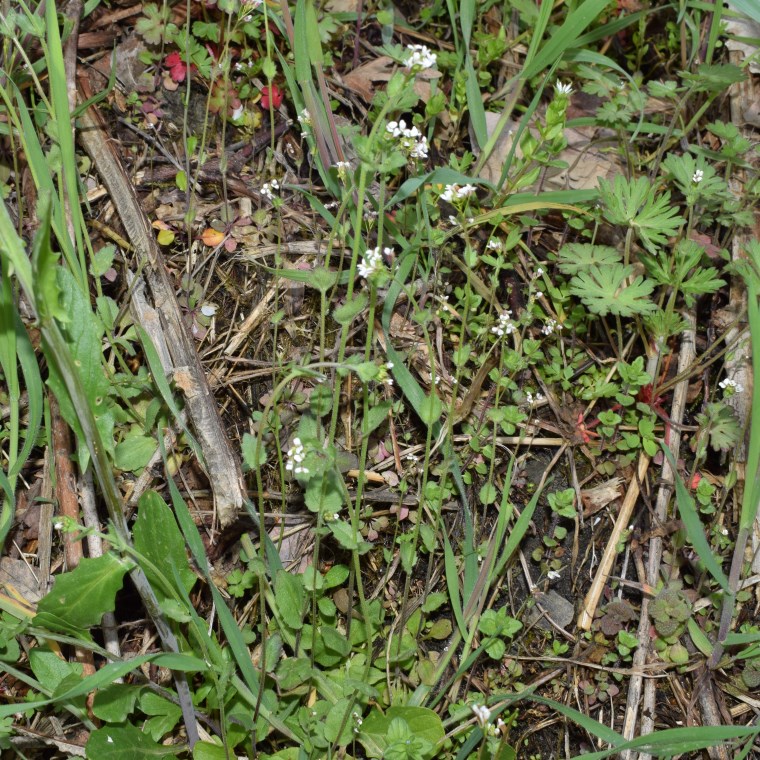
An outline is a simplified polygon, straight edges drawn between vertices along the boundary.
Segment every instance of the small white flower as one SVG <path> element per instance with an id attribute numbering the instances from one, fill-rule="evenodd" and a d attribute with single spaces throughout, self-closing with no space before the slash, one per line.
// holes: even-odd
<path id="1" fill-rule="evenodd" d="M 560 571 L 550 570 L 547 574 L 547 578 L 550 580 L 556 580 L 560 578 L 561 577 L 561 573 Z"/>
<path id="2" fill-rule="evenodd" d="M 358 263 L 357 270 L 360 276 L 366 279 L 383 270 L 383 257 L 378 246 L 367 250 L 364 255 L 363 260 Z M 392 248 L 385 247 L 384 250 L 385 256 L 392 257 L 394 253 Z"/>
<path id="3" fill-rule="evenodd" d="M 464 199 L 475 193 L 476 189 L 473 185 L 469 184 L 460 187 L 457 184 L 445 185 L 444 191 L 440 194 L 440 199 L 447 202 L 452 203 L 456 200 Z"/>
<path id="4" fill-rule="evenodd" d="M 544 325 L 541 330 L 543 334 L 548 336 L 552 334 L 556 331 L 558 332 L 562 330 L 562 325 L 552 318 L 549 318 Z"/>
<path id="5" fill-rule="evenodd" d="M 295 437 L 291 446 L 286 453 L 287 459 L 285 469 L 296 474 L 308 474 L 309 470 L 301 465 L 306 456 L 305 449 L 299 437 Z"/>
<path id="6" fill-rule="evenodd" d="M 429 146 L 427 140 L 427 138 L 423 136 L 415 143 L 410 152 L 410 157 L 424 159 L 428 157 Z"/>
<path id="7" fill-rule="evenodd" d="M 732 395 L 736 393 L 740 393 L 744 391 L 744 387 L 734 379 L 726 378 L 724 380 L 720 381 L 719 386 L 722 390 L 730 392 L 727 395 Z"/>
<path id="8" fill-rule="evenodd" d="M 702 169 L 697 169 L 694 173 L 692 177 L 692 182 L 696 184 L 701 183 L 704 177 L 704 173 Z"/>
<path id="9" fill-rule="evenodd" d="M 410 54 L 406 61 L 405 67 L 410 71 L 416 70 L 418 71 L 432 68 L 436 65 L 437 57 L 427 46 L 416 44 L 414 45 L 407 45 L 407 50 L 409 50 Z"/>
<path id="10" fill-rule="evenodd" d="M 729 533 L 728 529 L 724 527 L 725 528 L 721 528 L 721 531 L 720 531 L 723 536 L 728 536 L 729 534 Z"/>
<path id="11" fill-rule="evenodd" d="M 485 706 L 474 704 L 470 706 L 478 724 L 481 728 L 485 728 L 489 721 L 491 716 L 491 711 Z"/>
<path id="12" fill-rule="evenodd" d="M 555 90 L 558 95 L 565 96 L 570 96 L 573 91 L 571 83 L 563 83 L 560 81 L 555 82 Z"/>
<path id="13" fill-rule="evenodd" d="M 495 326 L 491 328 L 491 332 L 501 338 L 514 332 L 516 328 L 514 324 L 511 320 L 511 310 L 507 310 L 500 315 L 499 314 L 498 322 Z"/>
<path id="14" fill-rule="evenodd" d="M 531 391 L 526 391 L 526 400 L 529 405 L 532 406 L 536 405 L 544 400 L 544 396 L 540 393 L 535 393 L 535 397 Z"/>
<path id="15" fill-rule="evenodd" d="M 502 242 L 494 238 L 492 238 L 487 242 L 486 248 L 490 250 L 499 251 L 502 249 Z"/>
<path id="16" fill-rule="evenodd" d="M 209 317 L 214 316 L 218 309 L 218 305 L 212 303 L 206 302 L 201 307 L 201 312 L 204 316 Z"/>
<path id="17" fill-rule="evenodd" d="M 231 115 L 231 121 L 235 121 L 241 118 L 244 112 L 244 108 L 242 102 L 238 107 L 234 109 Z"/>
<path id="18" fill-rule="evenodd" d="M 310 113 L 307 109 L 303 109 L 298 116 L 298 120 L 301 125 L 305 127 L 311 126 L 312 122 Z"/>
<path id="19" fill-rule="evenodd" d="M 536 292 L 535 290 L 534 296 L 535 298 L 539 298 L 543 297 L 543 292 L 538 290 Z"/>
<path id="20" fill-rule="evenodd" d="M 543 276 L 544 272 L 543 268 L 539 267 L 538 267 L 535 272 L 535 276 L 538 278 Z"/>
<path id="21" fill-rule="evenodd" d="M 270 200 L 274 200 L 276 195 L 276 191 L 279 190 L 279 183 L 275 178 L 269 182 L 264 183 L 261 188 L 261 195 Z"/>
<path id="22" fill-rule="evenodd" d="M 392 361 L 387 361 L 385 365 L 386 369 L 391 370 L 393 369 L 394 365 Z"/>

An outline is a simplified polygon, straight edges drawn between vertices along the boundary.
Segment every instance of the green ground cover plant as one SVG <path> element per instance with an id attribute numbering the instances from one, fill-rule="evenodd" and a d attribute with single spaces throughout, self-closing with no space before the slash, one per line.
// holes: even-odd
<path id="1" fill-rule="evenodd" d="M 137 14 L 92 0 L 83 4 L 20 3 L 0 11 L 0 309 L 1 667 L 6 698 L 0 708 L 0 747 L 11 757 L 375 758 L 752 757 L 758 750 L 759 627 L 756 622 L 760 430 L 753 413 L 760 408 L 760 266 L 757 122 L 736 120 L 738 98 L 757 84 L 751 61 L 726 49 L 738 38 L 755 46 L 752 3 L 580 1 L 454 0 L 407 3 L 224 0 L 143 5 Z M 137 192 L 120 198 L 96 148 L 99 113 L 106 142 Z M 170 300 L 195 348 L 204 383 L 175 357 Z M 87 59 L 89 35 L 110 23 L 117 37 Z M 125 209 L 131 202 L 154 243 L 146 249 Z M 225 451 L 209 450 L 207 425 L 225 432 Z M 215 400 L 205 418 L 196 411 L 199 396 Z M 228 441 L 233 467 L 219 476 Z"/>

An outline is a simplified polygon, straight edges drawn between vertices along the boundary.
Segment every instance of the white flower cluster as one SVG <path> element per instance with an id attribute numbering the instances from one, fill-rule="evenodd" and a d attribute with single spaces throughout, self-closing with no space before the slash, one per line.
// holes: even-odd
<path id="1" fill-rule="evenodd" d="M 357 270 L 360 276 L 366 279 L 383 270 L 383 257 L 378 246 L 367 250 L 364 254 L 363 260 L 358 263 Z M 394 253 L 393 248 L 385 247 L 382 252 L 388 257 L 392 257 Z"/>
<path id="2" fill-rule="evenodd" d="M 478 724 L 481 728 L 485 728 L 491 717 L 491 713 L 490 709 L 483 705 L 474 704 L 470 706 Z"/>
<path id="3" fill-rule="evenodd" d="M 516 329 L 514 324 L 511 320 L 512 310 L 507 310 L 499 315 L 498 322 L 495 326 L 491 328 L 491 332 L 495 334 L 500 338 L 513 333 Z"/>
<path id="4" fill-rule="evenodd" d="M 295 474 L 308 474 L 309 470 L 302 466 L 305 456 L 305 449 L 299 437 L 293 438 L 293 444 L 287 452 L 287 461 L 285 467 L 286 471 L 291 471 Z"/>
<path id="5" fill-rule="evenodd" d="M 274 199 L 276 195 L 276 193 L 280 188 L 279 183 L 275 178 L 269 182 L 264 183 L 261 188 L 261 195 L 270 200 L 270 201 Z"/>
<path id="6" fill-rule="evenodd" d="M 407 45 L 407 50 L 411 52 L 406 61 L 405 67 L 410 71 L 418 71 L 428 69 L 435 67 L 437 60 L 437 56 L 427 46 L 418 44 Z"/>
<path id="7" fill-rule="evenodd" d="M 441 200 L 451 203 L 453 203 L 457 200 L 464 199 L 472 195 L 476 192 L 475 186 L 470 184 L 460 186 L 453 184 L 446 186 L 440 197 Z"/>
<path id="8" fill-rule="evenodd" d="M 562 330 L 562 325 L 552 318 L 549 318 L 544 325 L 541 330 L 544 335 L 548 336 L 552 334 L 556 331 L 558 332 Z"/>
<path id="9" fill-rule="evenodd" d="M 726 391 L 730 391 L 730 394 L 739 393 L 743 392 L 744 388 L 742 385 L 735 380 L 729 378 L 725 378 L 725 379 L 719 382 L 719 386 L 722 390 Z"/>
<path id="10" fill-rule="evenodd" d="M 704 177 L 704 173 L 702 169 L 697 169 L 694 173 L 692 177 L 692 182 L 696 184 L 701 183 Z"/>
<path id="11" fill-rule="evenodd" d="M 488 242 L 486 246 L 487 249 L 495 251 L 499 251 L 502 250 L 502 245 L 501 241 L 495 238 L 491 238 Z"/>
<path id="12" fill-rule="evenodd" d="M 297 117 L 300 124 L 304 127 L 308 127 L 312 125 L 312 120 L 311 115 L 308 109 L 303 109 Z"/>
<path id="13" fill-rule="evenodd" d="M 567 96 L 569 97 L 573 91 L 571 83 L 563 83 L 560 81 L 555 82 L 555 90 L 558 95 Z"/>
<path id="14" fill-rule="evenodd" d="M 387 361 L 381 369 L 380 373 L 379 378 L 384 384 L 390 387 L 394 385 L 394 381 L 390 374 L 390 370 L 392 370 L 394 366 L 393 362 Z"/>
<path id="15" fill-rule="evenodd" d="M 544 400 L 544 396 L 539 391 L 535 395 L 530 391 L 526 391 L 526 400 L 529 405 L 532 406 L 536 405 Z"/>
<path id="16" fill-rule="evenodd" d="M 405 120 L 387 122 L 386 130 L 392 137 L 398 138 L 400 146 L 413 158 L 419 158 L 423 159 L 428 157 L 429 146 L 426 137 L 421 135 L 419 129 L 415 126 L 407 127 Z"/>

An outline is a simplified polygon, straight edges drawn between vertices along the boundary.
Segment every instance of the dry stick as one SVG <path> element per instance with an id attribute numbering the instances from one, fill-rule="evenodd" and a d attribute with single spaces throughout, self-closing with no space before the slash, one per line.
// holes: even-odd
<path id="1" fill-rule="evenodd" d="M 184 323 L 171 281 L 147 219 L 139 204 L 134 188 L 112 143 L 105 133 L 102 118 L 95 108 L 91 107 L 82 114 L 79 138 L 91 158 L 116 205 L 124 227 L 141 263 L 145 263 L 145 275 L 156 308 L 165 322 L 164 330 L 175 373 L 174 380 L 185 397 L 187 410 L 203 454 L 220 524 L 224 527 L 236 520 L 244 501 L 244 487 L 239 459 L 235 456 L 218 414 L 217 408 L 192 340 Z"/>
<path id="2" fill-rule="evenodd" d="M 628 741 L 638 735 L 635 731 L 641 694 L 644 686 L 644 715 L 642 722 L 641 735 L 653 731 L 655 710 L 654 698 L 656 683 L 648 681 L 644 685 L 642 676 L 633 675 L 629 682 L 627 703 L 623 729 L 623 735 Z M 680 448 L 680 437 L 676 431 L 683 420 L 689 379 L 685 377 L 675 386 L 670 418 L 673 424 L 668 445 L 677 462 Z M 674 475 L 668 460 L 664 459 L 662 468 L 661 483 L 656 502 L 654 520 L 661 525 L 667 520 L 667 509 L 673 491 Z M 641 671 L 649 654 L 650 630 L 648 610 L 649 600 L 643 597 L 638 633 L 639 645 L 634 654 L 632 669 Z M 694 314 L 686 314 L 685 319 L 690 323 L 683 335 L 678 366 L 678 373 L 686 370 L 694 360 L 695 347 Z M 662 538 L 656 535 L 650 539 L 647 573 L 647 581 L 650 586 L 656 586 L 658 577 L 662 551 Z M 622 754 L 622 760 L 634 760 L 637 752 L 629 750 Z"/>
<path id="3" fill-rule="evenodd" d="M 745 314 L 745 319 L 727 332 L 726 341 L 742 336 L 741 342 L 733 352 L 726 357 L 725 364 L 726 377 L 732 379 L 745 388 L 745 392 L 732 394 L 726 401 L 734 410 L 740 423 L 748 430 L 747 423 L 751 415 L 753 377 L 749 346 L 750 336 L 746 319 L 747 307 L 747 293 L 741 276 L 734 275 L 731 279 L 729 303 L 726 309 L 733 315 Z M 744 113 L 755 107 L 760 99 L 760 86 L 751 75 L 747 80 L 736 84 L 730 90 L 730 110 L 732 123 L 738 125 L 745 123 Z M 743 251 L 753 237 L 760 239 L 760 218 L 756 210 L 754 229 L 751 233 L 737 231 L 732 240 L 732 258 L 735 262 L 745 257 Z M 739 443 L 734 454 L 734 465 L 737 471 L 738 481 L 735 493 L 741 495 L 746 478 L 745 470 L 747 453 L 746 440 Z M 752 545 L 753 549 L 752 572 L 760 574 L 760 510 L 758 510 L 752 533 Z M 747 178 L 745 170 L 736 170 L 730 181 L 730 188 L 737 197 L 741 196 Z M 730 53 L 731 63 L 742 65 L 743 53 L 735 51 Z M 752 140 L 755 136 L 750 130 L 742 129 L 742 136 Z"/>
<path id="4" fill-rule="evenodd" d="M 578 622 L 578 627 L 583 630 L 590 630 L 593 620 L 603 589 L 609 578 L 617 553 L 617 546 L 623 533 L 629 526 L 634 506 L 638 498 L 641 484 L 645 478 L 650 461 L 650 457 L 642 451 L 639 458 L 635 475 L 630 484 L 622 504 L 620 510 L 590 589 L 584 600 Z"/>

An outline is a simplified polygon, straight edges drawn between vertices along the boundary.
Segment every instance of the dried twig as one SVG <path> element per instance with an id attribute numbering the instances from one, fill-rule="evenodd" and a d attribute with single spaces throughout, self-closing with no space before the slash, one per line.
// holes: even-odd
<path id="1" fill-rule="evenodd" d="M 630 484 L 598 568 L 590 589 L 584 600 L 578 620 L 578 627 L 585 631 L 590 629 L 603 589 L 610 575 L 617 553 L 617 546 L 623 532 L 629 526 L 634 507 L 639 496 L 640 486 L 646 475 L 651 458 L 643 451 L 640 455 L 635 474 Z"/>
<path id="2" fill-rule="evenodd" d="M 215 402 L 191 338 L 185 326 L 163 259 L 132 185 L 113 145 L 106 134 L 101 116 L 94 106 L 82 113 L 79 138 L 95 165 L 117 206 L 124 227 L 141 263 L 145 263 L 145 276 L 155 307 L 164 322 L 165 341 L 173 363 L 175 383 L 184 394 L 190 419 L 202 450 L 220 524 L 224 527 L 236 519 L 244 501 L 244 491 L 240 462 L 234 454 L 219 417 Z"/>

